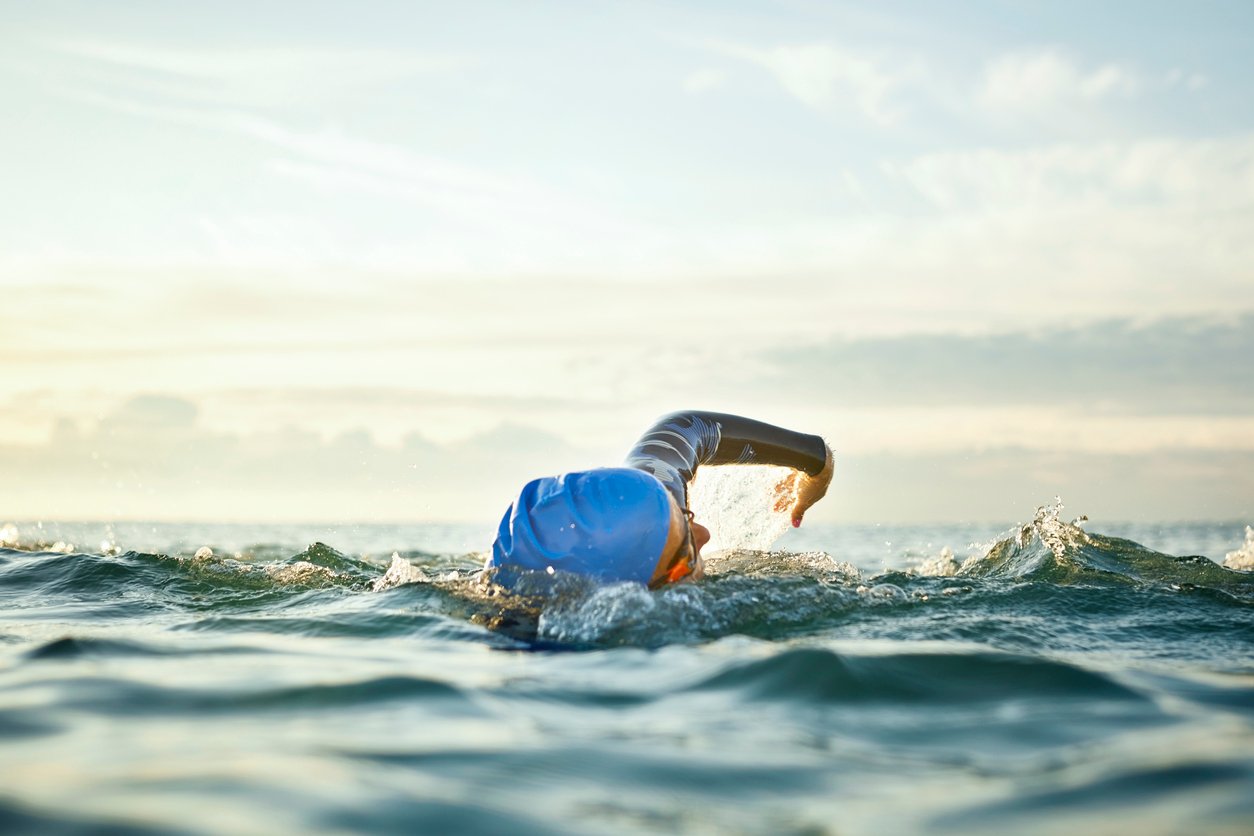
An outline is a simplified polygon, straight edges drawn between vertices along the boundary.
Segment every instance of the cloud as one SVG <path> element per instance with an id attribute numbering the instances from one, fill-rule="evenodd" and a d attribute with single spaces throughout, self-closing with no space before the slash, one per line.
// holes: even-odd
<path id="1" fill-rule="evenodd" d="M 981 335 L 939 334 L 833 341 L 766 352 L 768 367 L 761 382 L 788 380 L 832 401 L 862 407 L 889 406 L 1004 406 L 1011 405 L 1066 406 L 1139 415 L 1254 416 L 1254 315 L 1247 313 L 1235 319 L 1172 318 L 1141 326 L 1123 319 L 1066 328 Z"/>
<path id="2" fill-rule="evenodd" d="M 420 152 L 406 146 L 363 139 L 332 125 L 318 130 L 294 130 L 274 119 L 246 111 L 181 103 L 172 106 L 103 92 L 90 88 L 64 90 L 69 97 L 117 112 L 253 139 L 289 155 L 269 161 L 270 172 L 334 189 L 400 196 L 467 215 L 526 206 L 541 212 L 562 200 L 559 195 L 524 177 L 500 175 L 487 169 Z"/>
<path id="3" fill-rule="evenodd" d="M 1209 85 L 1210 81 L 1209 77 L 1200 72 L 1190 72 L 1180 68 L 1174 68 L 1165 75 L 1165 83 L 1170 87 L 1182 87 L 1191 92 L 1199 91 Z"/>
<path id="4" fill-rule="evenodd" d="M 918 55 L 820 42 L 763 47 L 724 42 L 706 42 L 705 49 L 752 64 L 770 73 L 786 93 L 810 109 L 824 114 L 852 108 L 883 129 L 897 126 L 916 108 L 933 108 L 932 116 L 947 124 L 955 117 L 966 122 L 982 112 L 1040 115 L 1053 133 L 1064 128 L 1064 116 L 1113 101 L 1133 98 L 1149 86 L 1140 71 L 1114 61 L 1086 66 L 1061 47 L 1046 47 L 1003 53 L 989 60 L 978 74 L 972 90 L 970 77 L 938 62 L 927 62 Z M 1197 89 L 1193 76 L 1182 76 L 1168 82 Z"/>
<path id="5" fill-rule="evenodd" d="M 291 386 L 281 391 L 255 387 L 218 390 L 197 395 L 206 424 L 243 433 L 256 432 L 258 427 L 295 426 L 316 430 L 324 437 L 366 426 L 380 443 L 398 440 L 421 428 L 424 435 L 457 446 L 472 433 L 477 438 L 467 452 L 492 450 L 501 437 L 505 446 L 520 444 L 531 450 L 550 449 L 547 438 L 525 439 L 517 428 L 525 421 L 566 428 L 566 436 L 586 440 L 581 425 L 587 417 L 610 408 L 607 403 L 541 394 L 512 395 L 503 393 L 483 394 L 414 389 L 397 386 Z"/>
<path id="6" fill-rule="evenodd" d="M 1141 88 L 1142 83 L 1137 73 L 1126 67 L 1111 62 L 1091 69 L 1082 67 L 1073 56 L 1056 46 L 1008 53 L 998 56 L 986 65 L 981 82 L 978 100 L 986 107 L 999 110 L 1042 110 L 1061 103 L 1094 102 L 1109 98 L 1131 96 Z"/>
<path id="7" fill-rule="evenodd" d="M 903 180 L 937 208 L 949 211 L 988 210 L 1029 206 L 1051 208 L 1097 203 L 1142 206 L 1164 205 L 1203 209 L 1209 217 L 1222 210 L 1247 209 L 1254 204 L 1254 135 L 1246 134 L 1220 139 L 1192 140 L 1169 138 L 1087 144 L 1059 144 L 1021 150 L 992 149 L 929 153 L 888 168 L 889 175 Z"/>
<path id="8" fill-rule="evenodd" d="M 895 99 L 895 93 L 919 75 L 913 65 L 875 54 L 828 43 L 816 43 L 760 48 L 728 43 L 708 44 L 712 50 L 753 64 L 771 73 L 785 91 L 808 108 L 821 112 L 828 112 L 851 105 L 875 124 L 885 126 L 898 122 L 904 114 L 903 104 Z"/>
<path id="9" fill-rule="evenodd" d="M 828 519 L 903 523 L 968 521 L 1012 524 L 1030 519 L 1034 508 L 1060 495 L 1070 515 L 1089 515 L 1091 530 L 1102 531 L 1104 524 L 1117 521 L 1254 520 L 1254 450 L 1163 450 L 1137 454 L 1100 453 L 1002 447 L 927 454 L 838 455 L 836 476 L 826 499 L 811 512 L 816 522 Z"/>
<path id="10" fill-rule="evenodd" d="M 414 183 L 423 189 L 439 192 L 467 193 L 478 196 L 471 208 L 480 208 L 484 202 L 494 202 L 509 196 L 525 199 L 533 199 L 525 180 L 498 175 L 479 168 L 419 153 L 407 147 L 362 139 L 335 128 L 312 132 L 291 130 L 272 120 L 238 113 L 222 115 L 221 126 L 231 132 L 254 138 L 313 161 L 393 179 L 400 178 Z"/>
<path id="11" fill-rule="evenodd" d="M 0 471 L 7 475 L 0 489 L 0 515 L 12 518 L 330 520 L 410 519 L 485 520 L 501 512 L 519 486 L 533 476 L 600 464 L 552 433 L 507 423 L 456 442 L 439 445 L 414 432 L 395 444 L 379 444 L 371 433 L 362 429 L 343 431 L 329 438 L 291 426 L 246 434 L 208 430 L 197 423 L 198 406 L 192 401 L 169 396 L 135 396 L 87 427 L 59 420 L 45 444 L 0 445 Z"/>
<path id="12" fill-rule="evenodd" d="M 335 199 L 336 211 L 318 220 L 294 214 L 200 215 L 196 223 L 220 265 L 239 268 L 352 264 L 379 270 L 416 270 L 431 275 L 564 275 L 631 271 L 644 261 L 652 269 L 659 258 L 692 250 L 665 230 L 627 218 L 575 193 L 528 176 L 499 173 L 489 167 L 464 163 L 397 144 L 369 140 L 331 125 L 317 130 L 296 130 L 275 119 L 244 111 L 203 106 L 153 104 L 140 98 L 100 91 L 92 85 L 59 90 L 67 98 L 122 113 L 261 142 L 281 154 L 257 161 L 257 173 L 284 179 Z M 382 246 L 371 223 L 405 227 L 403 235 Z M 356 215 L 338 208 L 345 198 L 362 198 Z M 388 213 L 381 198 L 409 204 L 402 212 Z M 375 243 L 363 248 L 361 238 Z"/>
<path id="13" fill-rule="evenodd" d="M 402 79 L 464 71 L 475 61 L 471 56 L 451 53 L 344 48 L 295 45 L 246 47 L 163 46 L 96 39 L 64 39 L 44 43 L 46 49 L 71 61 L 60 69 L 71 77 L 107 78 L 155 98 L 233 107 L 288 107 L 340 99 Z"/>
<path id="14" fill-rule="evenodd" d="M 184 431 L 192 428 L 199 412 L 195 404 L 180 398 L 161 395 L 139 395 L 129 399 L 117 410 L 102 420 L 98 429 L 108 435 L 118 431 L 146 433 L 160 433 Z"/>
<path id="15" fill-rule="evenodd" d="M 0 519 L 239 521 L 297 521 L 339 524 L 357 521 L 466 521 L 491 525 L 524 482 L 535 476 L 614 463 L 613 457 L 575 448 L 554 432 L 525 424 L 504 424 L 455 442 L 437 443 L 416 432 L 387 445 L 365 430 L 344 431 L 328 437 L 289 426 L 250 434 L 213 431 L 199 425 L 197 403 L 168 396 L 141 396 L 125 402 L 101 420 L 82 427 L 60 421 L 46 443 L 0 445 Z M 831 433 L 837 452 L 837 477 L 827 499 L 811 512 L 812 522 L 849 521 L 1024 520 L 1035 506 L 1060 493 L 1074 510 L 1101 519 L 1249 519 L 1254 510 L 1254 451 L 1247 449 L 1162 449 L 1133 454 L 1040 449 L 1009 445 L 936 451 L 850 452 L 842 436 Z"/>
<path id="16" fill-rule="evenodd" d="M 64 58 L 38 80 L 59 97 L 119 113 L 260 143 L 270 154 L 253 158 L 257 175 L 296 184 L 295 196 L 334 197 L 332 213 L 319 218 L 306 211 L 201 211 L 195 219 L 200 241 L 221 266 L 256 267 L 351 263 L 389 270 L 400 264 L 435 274 L 585 272 L 602 268 L 606 259 L 586 255 L 596 246 L 616 251 L 613 263 L 628 263 L 657 248 L 657 234 L 572 193 L 536 178 L 426 152 L 403 143 L 376 141 L 353 129 L 345 130 L 326 115 L 344 112 L 336 98 L 349 100 L 411 76 L 463 72 L 470 62 L 466 56 L 403 52 L 296 47 L 175 49 L 100 40 L 55 41 L 44 50 Z M 301 119 L 322 125 L 315 129 L 299 128 L 286 111 L 302 107 Z M 380 244 L 380 226 L 394 234 L 390 243 Z M 387 201 L 409 204 L 388 212 Z"/>

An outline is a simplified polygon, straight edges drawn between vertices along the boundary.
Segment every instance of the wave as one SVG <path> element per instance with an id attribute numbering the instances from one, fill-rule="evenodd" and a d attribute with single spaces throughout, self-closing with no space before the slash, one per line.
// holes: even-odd
<path id="1" fill-rule="evenodd" d="M 1205 635 L 1239 659 L 1241 642 L 1251 639 L 1249 606 L 1254 602 L 1254 577 L 1218 565 L 1204 557 L 1166 555 L 1128 540 L 1089 533 L 1060 519 L 1061 503 L 1040 507 L 1034 519 L 960 564 L 948 553 L 913 570 L 896 570 L 870 575 L 821 551 L 799 554 L 736 550 L 709 562 L 706 582 L 650 592 L 628 585 L 574 590 L 536 607 L 535 640 L 576 646 L 645 645 L 709 640 L 733 633 L 778 640 L 835 630 L 860 637 L 991 642 L 1008 649 L 1066 648 L 1104 639 L 1093 636 L 1092 616 L 1119 616 L 1123 635 L 1141 642 L 1152 655 L 1154 644 L 1196 656 L 1186 645 Z M 1214 618 L 1234 606 L 1246 611 L 1236 623 Z M 1199 600 L 1221 611 L 1198 610 Z"/>
<path id="2" fill-rule="evenodd" d="M 211 548 L 203 547 L 190 557 L 134 551 L 80 552 L 34 548 L 21 550 L 0 548 L 0 571 L 8 588 L 33 588 L 46 593 L 69 592 L 104 592 L 140 581 L 158 581 L 162 587 L 181 583 L 183 591 L 238 590 L 262 590 L 286 587 L 365 586 L 377 573 L 378 567 L 371 563 L 345 555 L 322 543 L 315 543 L 299 553 L 277 560 L 252 561 L 240 554 L 229 556 L 215 554 Z"/>
<path id="3" fill-rule="evenodd" d="M 388 565 L 317 542 L 298 552 L 267 544 L 219 554 L 207 545 L 188 555 L 102 549 L 101 553 L 0 549 L 0 599 L 21 608 L 67 606 L 102 617 L 126 617 L 158 611 L 189 616 L 177 629 L 230 632 L 256 630 L 292 635 L 395 636 L 430 630 L 466 638 L 481 627 L 529 647 L 653 646 L 710 641 L 736 633 L 770 640 L 796 638 L 832 631 L 851 637 L 973 641 L 1015 651 L 1132 639 L 1150 655 L 1155 644 L 1189 656 L 1200 652 L 1189 645 L 1201 635 L 1238 659 L 1240 643 L 1251 639 L 1254 576 L 1201 557 L 1166 555 L 1128 540 L 1087 532 L 1080 521 L 1063 522 L 1061 502 L 1040 507 L 1032 520 L 960 562 L 948 548 L 912 568 L 868 574 L 826 552 L 729 551 L 709 560 L 707 580 L 651 592 L 628 584 L 597 588 L 573 582 L 551 599 L 521 599 L 504 594 L 477 578 L 478 555 L 437 555 L 418 550 L 393 553 Z M 1094 636 L 1092 615 L 1119 616 L 1121 637 Z M 17 543 L 27 548 L 59 544 Z"/>
<path id="4" fill-rule="evenodd" d="M 864 702 L 877 704 L 958 702 L 963 703 L 997 702 L 1017 698 L 1058 700 L 1070 696 L 1145 703 L 1147 698 L 1103 674 L 1058 661 L 1003 653 L 975 652 L 924 653 L 912 652 L 877 655 L 842 655 L 824 648 L 802 648 L 789 649 L 764 659 L 736 663 L 692 687 L 695 691 L 726 690 L 745 701 Z"/>
<path id="5" fill-rule="evenodd" d="M 1254 805 L 1241 791 L 1254 780 L 1254 765 L 1197 758 L 1184 762 L 1113 768 L 1109 774 L 1066 775 L 1060 787 L 1031 787 L 1019 796 L 987 802 L 933 818 L 929 829 L 939 832 L 1034 832 L 1042 820 L 1052 820 L 1058 829 L 1048 832 L 1089 831 L 1101 813 L 1121 822 L 1120 832 L 1200 832 L 1237 834 L 1247 832 Z M 1158 808 L 1166 808 L 1183 820 L 1176 826 L 1163 830 L 1163 809 L 1146 815 L 1147 800 Z"/>
<path id="6" fill-rule="evenodd" d="M 988 577 L 1038 581 L 1061 585 L 1101 583 L 1206 587 L 1238 595 L 1254 602 L 1254 577 L 1220 565 L 1203 556 L 1174 556 L 1155 551 L 1130 540 L 1085 532 L 1080 526 L 1084 518 L 1068 523 L 1061 519 L 1062 503 L 1056 503 L 1038 508 L 1034 519 L 994 545 L 982 556 L 965 561 L 956 574 L 971 577 Z"/>
<path id="7" fill-rule="evenodd" d="M 450 709 L 463 714 L 473 711 L 473 703 L 459 687 L 437 678 L 398 675 L 367 678 L 354 681 L 320 684 L 283 685 L 246 689 L 236 684 L 226 688 L 186 687 L 148 683 L 126 678 L 80 676 L 70 679 L 35 680 L 23 687 L 57 691 L 59 709 L 110 717 L 168 715 L 183 716 L 202 716 L 208 714 L 251 714 L 259 711 L 314 710 L 334 711 L 376 702 L 406 701 L 441 702 L 445 711 Z"/>

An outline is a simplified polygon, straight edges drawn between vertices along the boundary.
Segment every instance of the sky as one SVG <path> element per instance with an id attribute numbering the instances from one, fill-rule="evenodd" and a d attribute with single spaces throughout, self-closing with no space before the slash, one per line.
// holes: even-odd
<path id="1" fill-rule="evenodd" d="M 491 521 L 529 477 L 615 463 L 658 415 L 691 408 L 738 413 L 827 437 L 838 458 L 831 496 L 809 515 L 820 522 L 1020 521 L 1056 496 L 1093 520 L 1254 520 L 1254 60 L 1254 5 L 1246 2 L 609 2 L 115 3 L 0 0 L 0 518 L 270 521 Z"/>

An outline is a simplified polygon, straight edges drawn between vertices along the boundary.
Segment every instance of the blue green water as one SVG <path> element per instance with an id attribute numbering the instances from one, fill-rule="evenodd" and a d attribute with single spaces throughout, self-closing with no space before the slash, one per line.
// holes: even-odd
<path id="1" fill-rule="evenodd" d="M 1208 833 L 1254 832 L 1254 574 L 1219 565 L 1243 566 L 1244 525 L 1073 526 L 1048 508 L 1026 525 L 809 527 L 788 534 L 773 552 L 733 552 L 711 560 L 708 580 L 653 593 L 628 587 L 576 590 L 537 611 L 490 594 L 474 580 L 489 531 L 475 526 L 13 525 L 0 534 L 0 829 L 4 833 Z"/>

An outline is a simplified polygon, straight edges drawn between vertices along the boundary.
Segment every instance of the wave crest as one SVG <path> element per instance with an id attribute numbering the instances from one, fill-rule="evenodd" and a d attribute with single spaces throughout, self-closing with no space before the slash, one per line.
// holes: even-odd
<path id="1" fill-rule="evenodd" d="M 1080 526 L 1085 516 L 1069 523 L 1061 519 L 1062 503 L 1057 501 L 1038 508 L 1033 520 L 993 545 L 984 556 L 966 560 L 956 574 L 972 577 L 1038 581 L 1064 586 L 1082 584 L 1113 585 L 1164 585 L 1176 587 L 1206 587 L 1254 601 L 1254 581 L 1203 556 L 1176 556 L 1158 552 L 1129 540 L 1084 531 Z"/>

